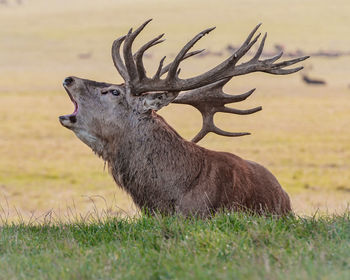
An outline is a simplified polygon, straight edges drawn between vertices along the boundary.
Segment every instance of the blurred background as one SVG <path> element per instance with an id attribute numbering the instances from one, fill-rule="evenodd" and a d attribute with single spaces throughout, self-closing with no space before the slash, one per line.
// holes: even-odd
<path id="1" fill-rule="evenodd" d="M 271 56 L 283 49 L 286 59 L 302 55 L 312 55 L 310 59 L 302 63 L 306 68 L 298 73 L 286 76 L 276 76 L 260 73 L 234 78 L 225 89 L 227 93 L 238 94 L 257 87 L 255 94 L 235 108 L 246 108 L 262 105 L 263 111 L 247 116 L 217 115 L 215 121 L 219 127 L 233 131 L 250 131 L 253 135 L 239 138 L 227 138 L 210 134 L 199 144 L 210 149 L 232 152 L 244 158 L 256 161 L 268 167 L 291 196 L 294 209 L 300 215 L 310 215 L 316 211 L 329 213 L 342 212 L 347 208 L 350 201 L 350 3 L 346 0 L 304 0 L 284 1 L 278 0 L 192 1 L 120 0 L 116 1 L 70 0 L 0 0 L 0 214 L 11 219 L 21 217 L 28 219 L 53 212 L 63 217 L 74 212 L 84 215 L 97 209 L 133 215 L 137 210 L 126 193 L 116 186 L 101 160 L 71 132 L 59 124 L 57 116 L 73 112 L 73 106 L 61 84 L 64 78 L 71 75 L 94 80 L 115 83 L 122 81 L 113 65 L 110 53 L 112 41 L 150 18 L 154 19 L 135 43 L 136 47 L 165 31 L 166 42 L 148 51 L 145 62 L 150 74 L 157 68 L 160 57 L 172 58 L 188 40 L 205 28 L 216 26 L 216 30 L 199 42 L 195 49 L 206 48 L 206 53 L 182 63 L 182 77 L 189 77 L 203 72 L 224 60 L 240 45 L 255 25 L 262 22 L 261 32 L 268 32 L 264 56 Z M 185 139 L 191 139 L 201 127 L 200 114 L 187 106 L 171 105 L 159 112 Z"/>

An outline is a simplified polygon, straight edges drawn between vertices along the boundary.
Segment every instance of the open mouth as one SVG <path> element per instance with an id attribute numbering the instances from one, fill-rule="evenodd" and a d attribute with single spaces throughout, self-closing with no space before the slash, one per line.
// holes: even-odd
<path id="1" fill-rule="evenodd" d="M 68 121 L 71 123 L 75 123 L 77 120 L 76 115 L 77 117 L 78 109 L 78 104 L 73 97 L 69 91 L 66 87 L 64 87 L 70 98 L 74 105 L 74 109 L 73 113 L 65 115 L 59 117 L 59 119 L 62 125 L 65 125 L 67 120 Z"/>

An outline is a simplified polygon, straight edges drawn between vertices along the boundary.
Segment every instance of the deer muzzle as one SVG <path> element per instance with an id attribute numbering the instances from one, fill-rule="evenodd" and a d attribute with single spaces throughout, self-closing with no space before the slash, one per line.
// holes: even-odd
<path id="1" fill-rule="evenodd" d="M 63 81 L 63 85 L 70 98 L 74 105 L 74 109 L 73 113 L 67 115 L 59 116 L 59 120 L 62 125 L 68 128 L 70 128 L 72 124 L 76 123 L 77 122 L 78 104 L 74 98 L 73 97 L 68 88 L 70 86 L 74 83 L 74 79 L 72 77 L 68 77 Z"/>

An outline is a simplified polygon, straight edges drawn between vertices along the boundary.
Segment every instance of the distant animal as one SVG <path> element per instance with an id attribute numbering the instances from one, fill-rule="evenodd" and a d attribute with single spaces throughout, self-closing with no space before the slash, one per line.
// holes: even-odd
<path id="1" fill-rule="evenodd" d="M 200 52 L 197 56 L 198 58 L 208 56 L 216 56 L 221 57 L 223 54 L 223 52 L 219 51 L 212 51 L 208 50 L 205 52 Z"/>
<path id="2" fill-rule="evenodd" d="M 281 44 L 275 44 L 274 47 L 277 52 L 284 52 L 285 50 L 285 46 Z"/>
<path id="3" fill-rule="evenodd" d="M 183 78 L 179 76 L 180 71 L 179 64 L 185 59 L 202 51 L 188 52 L 196 42 L 215 28 L 209 28 L 199 33 L 183 47 L 170 64 L 163 66 L 165 56 L 161 59 L 156 72 L 152 77 L 147 76 L 143 61 L 143 55 L 146 50 L 162 42 L 163 33 L 142 46 L 136 53 L 132 53 L 132 46 L 135 39 L 150 21 L 148 20 L 133 32 L 132 28 L 126 35 L 114 41 L 112 48 L 112 56 L 115 66 L 125 82 L 121 84 L 113 84 L 88 80 L 71 76 L 64 80 L 63 85 L 75 106 L 74 113 L 58 117 L 61 124 L 75 133 L 79 138 L 108 163 L 109 169 L 116 183 L 130 194 L 136 205 L 149 211 L 167 214 L 198 215 L 205 218 L 218 210 L 249 211 L 260 214 L 267 214 L 283 215 L 291 212 L 290 198 L 273 175 L 266 168 L 255 162 L 243 159 L 230 153 L 212 151 L 195 144 L 210 132 L 229 137 L 248 135 L 249 133 L 228 132 L 220 129 L 213 123 L 213 115 L 218 112 L 243 115 L 250 114 L 260 111 L 261 107 L 244 110 L 226 107 L 226 104 L 243 101 L 253 93 L 254 89 L 242 94 L 230 95 L 223 92 L 223 86 L 233 77 L 259 71 L 277 75 L 285 75 L 300 71 L 303 67 L 288 69 L 284 68 L 309 58 L 307 56 L 277 63 L 282 54 L 264 60 L 260 60 L 266 38 L 265 34 L 255 55 L 248 61 L 238 64 L 239 60 L 246 54 L 257 41 L 260 35 L 254 36 L 260 25 L 256 26 L 239 49 L 220 64 L 206 72 L 191 78 Z M 184 139 L 160 116 L 155 112 L 171 103 L 191 105 L 201 112 L 203 119 L 203 127 L 191 142 Z M 122 44 L 123 60 L 120 53 Z"/>
<path id="4" fill-rule="evenodd" d="M 231 44 L 229 44 L 228 46 L 227 44 L 226 51 L 228 51 L 230 53 L 236 52 L 235 51 L 239 48 Z"/>
<path id="5" fill-rule="evenodd" d="M 9 3 L 9 1 L 7 0 L 0 0 L 0 5 L 8 5 Z M 22 3 L 22 0 L 16 0 L 16 2 L 18 5 L 22 5 L 23 1 Z"/>
<path id="6" fill-rule="evenodd" d="M 306 74 L 302 74 L 302 79 L 305 83 L 315 85 L 325 85 L 326 83 L 326 81 L 318 79 L 311 78 Z"/>
<path id="7" fill-rule="evenodd" d="M 88 59 L 92 57 L 92 52 L 88 52 L 86 53 L 82 53 L 78 54 L 78 58 L 83 59 Z"/>

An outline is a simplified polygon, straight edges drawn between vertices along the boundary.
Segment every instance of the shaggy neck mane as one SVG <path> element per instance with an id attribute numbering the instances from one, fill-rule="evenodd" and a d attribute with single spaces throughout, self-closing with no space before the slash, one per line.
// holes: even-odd
<path id="1" fill-rule="evenodd" d="M 125 189 L 132 197 L 135 203 L 140 207 L 146 207 L 149 209 L 162 209 L 165 211 L 179 199 L 181 193 L 187 192 L 186 188 L 199 177 L 200 172 L 204 163 L 203 148 L 185 140 L 158 115 L 153 111 L 148 118 L 140 118 L 131 122 L 129 131 L 124 136 L 110 140 L 106 145 L 108 157 L 104 159 L 108 162 L 110 171 L 118 185 Z"/>

